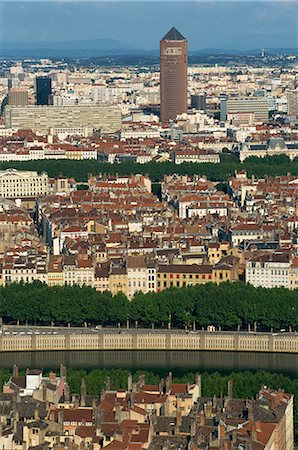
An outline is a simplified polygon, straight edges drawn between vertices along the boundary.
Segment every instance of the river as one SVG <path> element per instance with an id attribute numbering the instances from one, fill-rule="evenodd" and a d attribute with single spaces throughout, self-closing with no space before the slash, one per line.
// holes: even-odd
<path id="1" fill-rule="evenodd" d="M 0 368 L 12 368 L 15 363 L 21 368 L 59 369 L 60 363 L 68 367 L 89 370 L 96 368 L 120 368 L 132 370 L 144 369 L 152 371 L 162 376 L 171 370 L 177 376 L 190 371 L 197 372 L 212 372 L 217 371 L 225 375 L 233 371 L 256 370 L 263 370 L 280 373 L 293 377 L 298 377 L 298 354 L 259 353 L 247 352 L 191 351 L 124 351 L 61 351 L 39 352 L 10 352 L 0 353 Z"/>

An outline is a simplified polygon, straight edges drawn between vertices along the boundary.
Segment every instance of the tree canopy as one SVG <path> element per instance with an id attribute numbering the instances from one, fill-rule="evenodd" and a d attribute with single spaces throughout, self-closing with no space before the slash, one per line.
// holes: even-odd
<path id="1" fill-rule="evenodd" d="M 194 322 L 197 328 L 205 328 L 209 325 L 220 327 L 224 330 L 234 330 L 239 327 L 245 329 L 256 324 L 259 330 L 278 330 L 284 328 L 298 329 L 298 291 L 281 288 L 266 289 L 253 287 L 242 282 L 234 283 L 223 283 L 219 285 L 211 283 L 179 288 L 173 288 L 157 293 L 137 293 L 130 302 L 124 294 L 120 293 L 113 297 L 110 292 L 99 293 L 91 287 L 67 286 L 58 286 L 50 287 L 39 282 L 35 282 L 31 284 L 13 284 L 0 288 L 0 315 L 5 323 L 11 323 L 16 322 L 46 325 L 53 322 L 58 325 L 67 324 L 82 325 L 86 322 L 92 325 L 110 325 L 125 324 L 128 318 L 133 326 L 137 321 L 138 326 L 149 327 L 153 325 L 158 327 L 167 326 L 169 319 L 172 326 L 179 328 L 192 327 Z"/>
<path id="2" fill-rule="evenodd" d="M 4 162 L 0 163 L 0 171 L 12 167 L 19 170 L 36 170 L 40 172 L 46 171 L 50 177 L 55 177 L 62 176 L 75 178 L 77 182 L 86 182 L 91 174 L 95 175 L 100 173 L 105 174 L 115 174 L 124 175 L 139 174 L 148 175 L 153 182 L 160 182 L 165 175 L 176 173 L 182 175 L 191 175 L 198 174 L 207 176 L 211 181 L 225 181 L 234 174 L 235 170 L 246 170 L 249 176 L 254 175 L 258 177 L 285 175 L 289 174 L 298 175 L 298 157 L 291 161 L 286 155 L 268 156 L 264 158 L 251 157 L 241 163 L 232 155 L 223 154 L 221 157 L 221 163 L 217 164 L 209 163 L 185 163 L 178 165 L 174 163 L 170 162 L 159 163 L 151 162 L 144 164 L 139 164 L 132 162 L 128 162 L 120 164 L 103 163 L 95 160 L 84 160 L 80 161 L 72 160 L 39 160 L 23 162 Z"/>

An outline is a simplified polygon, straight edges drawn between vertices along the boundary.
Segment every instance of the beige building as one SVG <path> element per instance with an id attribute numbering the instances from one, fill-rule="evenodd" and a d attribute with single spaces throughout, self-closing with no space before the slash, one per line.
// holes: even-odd
<path id="1" fill-rule="evenodd" d="M 127 272 L 126 268 L 122 268 L 113 267 L 110 274 L 109 283 L 109 289 L 111 293 L 113 296 L 120 292 L 121 292 L 127 296 L 128 294 L 128 279 Z"/>
<path id="2" fill-rule="evenodd" d="M 56 285 L 63 286 L 64 284 L 63 264 L 63 260 L 62 256 L 50 255 L 49 259 L 48 268 L 48 285 L 51 286 L 58 286 Z"/>
<path id="3" fill-rule="evenodd" d="M 74 256 L 65 256 L 64 259 L 63 273 L 64 279 L 64 284 L 72 286 L 75 285 L 83 286 L 84 285 L 94 287 L 94 268 L 91 259 L 80 259 L 76 260 Z"/>
<path id="4" fill-rule="evenodd" d="M 11 106 L 27 106 L 28 104 L 28 92 L 26 89 L 22 88 L 12 88 L 9 90 L 8 97 L 8 104 Z"/>
<path id="5" fill-rule="evenodd" d="M 287 93 L 287 114 L 290 116 L 298 116 L 298 90 L 294 90 L 296 91 L 291 91 Z"/>
<path id="6" fill-rule="evenodd" d="M 48 176 L 45 172 L 38 176 L 38 173 L 34 171 L 18 171 L 15 169 L 8 169 L 4 171 L 0 171 L 0 197 L 9 198 L 19 198 L 34 197 L 48 194 Z"/>
<path id="7" fill-rule="evenodd" d="M 47 134 L 51 128 L 54 134 L 62 133 L 75 134 L 81 134 L 82 129 L 87 129 L 87 134 L 91 134 L 95 131 L 99 131 L 105 133 L 111 133 L 121 129 L 121 111 L 117 107 L 107 106 L 33 106 L 20 107 L 8 105 L 5 109 L 5 123 L 6 127 L 11 127 L 19 129 L 30 129 L 35 132 Z"/>
<path id="8" fill-rule="evenodd" d="M 294 257 L 291 262 L 291 265 L 289 271 L 289 283 L 288 288 L 291 289 L 298 289 L 298 257 Z"/>

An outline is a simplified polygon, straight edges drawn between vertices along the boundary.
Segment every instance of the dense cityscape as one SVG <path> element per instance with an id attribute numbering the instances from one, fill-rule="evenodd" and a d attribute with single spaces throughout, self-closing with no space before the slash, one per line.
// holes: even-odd
<path id="1" fill-rule="evenodd" d="M 217 356 L 220 352 L 296 358 L 298 350 L 298 49 L 271 49 L 195 52 L 185 30 L 173 26 L 161 36 L 159 53 L 133 49 L 97 53 L 93 45 L 65 49 L 72 41 L 33 47 L 4 43 L 0 59 L 0 352 L 15 364 L 0 367 L 0 449 L 10 450 L 294 450 L 298 437 L 298 371 L 293 362 L 278 372 L 269 365 L 258 371 L 257 365 L 231 370 L 224 366 L 216 373 L 194 365 L 189 369 L 157 363 L 161 351 L 183 356 L 201 352 Z M 120 364 L 64 366 L 64 354 L 104 354 L 105 362 L 121 351 Z M 156 353 L 156 366 L 141 367 L 124 362 L 127 354 Z M 49 354 L 52 362 L 43 367 L 36 362 L 25 366 L 28 354 Z"/>

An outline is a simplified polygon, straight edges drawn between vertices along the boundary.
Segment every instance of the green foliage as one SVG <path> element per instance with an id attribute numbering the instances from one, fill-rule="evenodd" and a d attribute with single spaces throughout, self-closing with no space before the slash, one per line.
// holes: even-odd
<path id="1" fill-rule="evenodd" d="M 8 96 L 6 95 L 3 99 L 2 103 L 1 104 L 0 113 L 0 117 L 4 114 L 4 110 L 5 108 L 8 104 Z"/>
<path id="2" fill-rule="evenodd" d="M 241 164 L 235 155 L 222 154 L 220 164 L 206 163 L 185 163 L 178 165 L 171 162 L 167 162 L 161 163 L 151 162 L 144 164 L 138 164 L 131 162 L 120 164 L 103 163 L 98 161 L 90 160 L 79 161 L 71 160 L 42 160 L 23 162 L 6 162 L 0 163 L 0 170 L 8 169 L 12 166 L 19 170 L 36 170 L 39 172 L 46 171 L 50 177 L 64 176 L 75 178 L 77 182 L 86 182 L 90 174 L 95 175 L 99 173 L 106 174 L 112 174 L 127 175 L 139 173 L 144 175 L 148 174 L 152 181 L 158 182 L 162 180 L 164 176 L 175 173 L 183 175 L 192 175 L 196 174 L 205 175 L 212 181 L 225 181 L 234 174 L 235 170 L 246 170 L 249 176 L 254 175 L 257 177 L 285 175 L 289 172 L 298 176 L 298 158 L 291 162 L 287 156 L 283 155 L 272 156 L 263 158 L 250 157 Z"/>
<path id="3" fill-rule="evenodd" d="M 50 287 L 39 282 L 29 284 L 13 284 L 0 288 L 0 315 L 6 323 L 15 322 L 48 325 L 53 321 L 56 325 L 85 325 L 83 323 L 109 325 L 125 324 L 128 318 L 132 324 L 138 321 L 138 326 L 147 327 L 167 327 L 169 320 L 173 326 L 178 328 L 191 327 L 195 321 L 197 329 L 211 325 L 219 326 L 224 330 L 235 330 L 239 326 L 243 329 L 247 329 L 248 325 L 252 326 L 256 323 L 259 330 L 267 331 L 285 329 L 289 328 L 298 329 L 298 291 L 281 288 L 268 289 L 255 287 L 241 283 L 223 283 L 218 285 L 211 283 L 200 285 L 178 288 L 173 288 L 157 293 L 137 293 L 130 302 L 124 294 L 120 293 L 113 297 L 109 292 L 100 293 L 91 287 L 67 286 L 60 286 Z"/>

